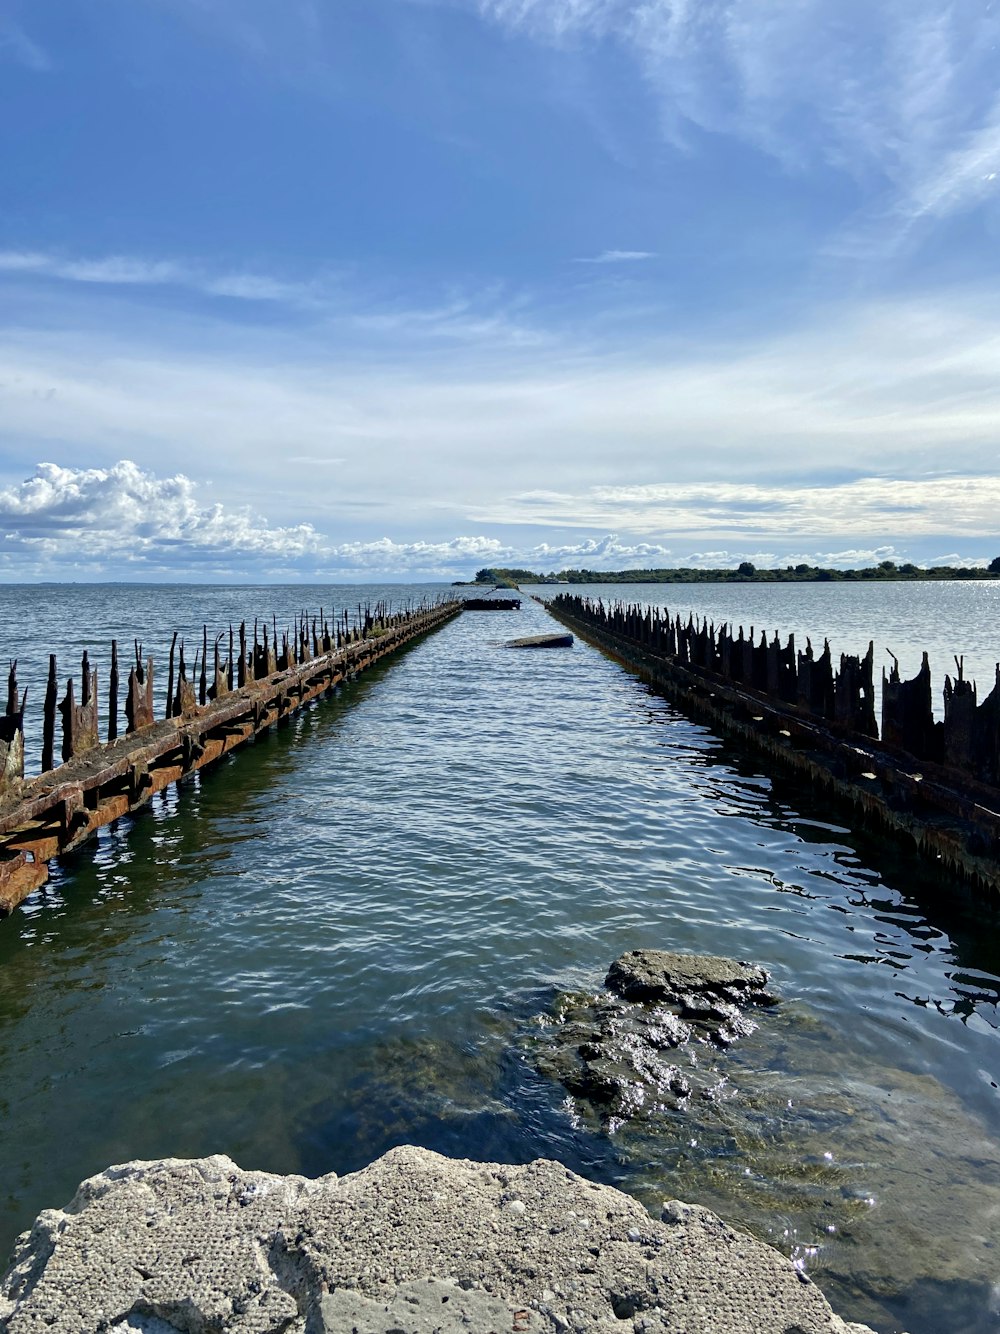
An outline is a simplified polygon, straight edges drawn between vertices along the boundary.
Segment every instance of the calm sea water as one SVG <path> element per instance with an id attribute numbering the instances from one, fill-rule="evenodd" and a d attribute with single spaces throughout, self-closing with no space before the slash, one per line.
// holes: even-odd
<path id="1" fill-rule="evenodd" d="M 43 1207 L 65 1203 L 81 1178 L 123 1159 L 227 1152 L 245 1167 L 311 1173 L 352 1171 L 395 1144 L 414 1141 L 452 1155 L 519 1161 L 545 1155 L 633 1192 L 653 1208 L 669 1196 L 699 1200 L 793 1254 L 846 1317 L 913 1334 L 978 1334 L 999 1328 L 1000 1238 L 1000 917 L 898 848 L 851 831 L 833 811 L 684 717 L 596 650 L 512 654 L 495 641 L 553 625 L 532 602 L 519 614 L 467 614 L 250 748 L 122 822 L 72 859 L 0 929 L 0 1249 Z M 710 1054 L 731 1092 L 720 1104 L 609 1135 L 579 1116 L 531 1062 L 556 992 L 597 988 L 612 958 L 638 946 L 710 951 L 758 961 L 770 969 L 783 1003 L 729 1053 Z M 830 637 L 834 651 L 853 650 L 877 632 L 901 658 L 926 646 L 936 666 L 957 649 L 992 679 L 996 584 L 663 588 L 670 607 L 730 619 L 725 594 L 757 625 Z M 36 690 L 51 649 L 73 664 L 85 640 L 103 667 L 107 640 L 139 634 L 160 662 L 174 627 L 200 640 L 201 625 L 310 607 L 357 604 L 358 589 L 0 588 L 6 646 Z M 400 601 L 440 589 L 361 590 Z"/>

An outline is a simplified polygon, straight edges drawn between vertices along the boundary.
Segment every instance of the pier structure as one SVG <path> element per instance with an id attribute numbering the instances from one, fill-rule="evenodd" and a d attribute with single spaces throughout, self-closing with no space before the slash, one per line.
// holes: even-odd
<path id="1" fill-rule="evenodd" d="M 873 642 L 864 656 L 842 654 L 835 668 L 828 641 L 817 657 L 809 640 L 804 651 L 797 650 L 792 636 L 783 644 L 777 632 L 771 638 L 688 618 L 654 607 L 561 594 L 542 605 L 561 623 L 624 664 L 689 713 L 806 777 L 813 787 L 849 803 L 860 822 L 893 831 L 934 862 L 995 898 L 1000 896 L 1000 663 L 992 692 L 979 704 L 975 684 L 965 679 L 962 658 L 956 658 L 956 677 L 945 677 L 943 722 L 934 719 L 930 669 L 927 654 L 915 679 L 902 681 L 897 659 L 882 680 L 882 732 L 876 720 Z"/>
<path id="2" fill-rule="evenodd" d="M 154 663 L 137 640 L 124 689 L 124 733 L 119 729 L 123 684 L 117 641 L 111 647 L 105 742 L 99 738 L 98 675 L 84 652 L 78 697 L 73 677 L 59 699 L 56 655 L 50 656 L 42 741 L 42 773 L 33 779 L 25 779 L 24 716 L 26 695 L 19 692 L 16 661 L 10 664 L 5 714 L 0 715 L 0 916 L 6 915 L 49 878 L 49 861 L 81 845 L 104 826 L 145 806 L 154 794 L 217 761 L 401 647 L 445 623 L 462 610 L 461 600 L 445 599 L 395 611 L 380 603 L 337 618 L 301 614 L 279 640 L 276 622 L 254 622 L 252 642 L 245 623 L 210 640 L 206 625 L 190 671 L 184 643 L 174 634 L 170 649 L 163 717 L 154 717 Z M 54 762 L 58 715 L 61 719 L 61 763 Z"/>

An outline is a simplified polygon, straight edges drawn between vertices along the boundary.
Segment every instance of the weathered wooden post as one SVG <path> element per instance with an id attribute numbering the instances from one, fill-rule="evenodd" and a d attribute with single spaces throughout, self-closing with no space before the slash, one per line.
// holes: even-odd
<path id="1" fill-rule="evenodd" d="M 944 689 L 943 755 L 945 764 L 973 775 L 976 770 L 977 715 L 976 684 L 964 679 L 964 659 L 956 656 L 957 675 L 955 681 L 946 675 Z"/>
<path id="2" fill-rule="evenodd" d="M 41 767 L 43 772 L 47 772 L 54 767 L 55 736 L 56 718 L 58 695 L 56 655 L 52 654 L 49 659 L 49 672 L 43 712 L 43 741 Z"/>
<path id="3" fill-rule="evenodd" d="M 111 649 L 111 664 L 109 678 L 109 706 L 107 730 L 107 739 L 109 743 L 115 741 L 118 735 L 119 674 L 117 639 L 113 639 Z"/>
<path id="4" fill-rule="evenodd" d="M 63 718 L 63 737 L 61 749 L 61 755 L 64 763 L 72 757 L 73 753 L 75 703 L 73 678 L 69 677 L 67 681 L 67 689 L 65 697 L 58 706 Z"/>
<path id="5" fill-rule="evenodd" d="M 896 746 L 919 758 L 939 760 L 942 754 L 941 730 L 933 718 L 931 675 L 927 652 L 923 654 L 921 667 L 916 677 L 908 681 L 901 681 L 898 660 L 891 650 L 887 650 L 894 661 L 888 678 L 883 667 L 882 722 L 882 740 Z"/>
<path id="6" fill-rule="evenodd" d="M 768 692 L 776 699 L 786 703 L 796 703 L 798 690 L 794 636 L 790 635 L 786 647 L 781 645 L 777 630 L 774 639 L 768 650 Z"/>
<path id="7" fill-rule="evenodd" d="M 153 658 L 148 658 L 144 669 L 142 661 L 142 646 L 135 640 L 135 663 L 130 671 L 125 706 L 128 733 L 132 733 L 144 727 L 151 726 L 154 721 L 153 680 Z"/>
<path id="8" fill-rule="evenodd" d="M 994 688 L 976 711 L 975 736 L 975 776 L 985 782 L 1000 786 L 1000 662 L 995 666 L 995 681 Z"/>
<path id="9" fill-rule="evenodd" d="M 27 691 L 19 702 L 16 670 L 18 661 L 14 659 L 10 663 L 6 712 L 0 719 L 0 798 L 20 790 L 24 775 L 24 750 L 23 717 Z"/>
<path id="10" fill-rule="evenodd" d="M 247 684 L 247 646 L 246 625 L 245 621 L 241 621 L 239 632 L 240 648 L 240 654 L 237 679 L 238 687 L 242 688 Z"/>
<path id="11" fill-rule="evenodd" d="M 97 671 L 90 671 L 88 654 L 85 650 L 82 661 L 83 679 L 81 685 L 82 704 L 76 706 L 72 677 L 67 681 L 67 693 L 59 708 L 63 716 L 63 732 L 62 757 L 65 762 L 98 744 L 97 689 Z"/>
<path id="12" fill-rule="evenodd" d="M 762 630 L 760 643 L 752 646 L 752 670 L 750 682 L 754 689 L 763 692 L 767 691 L 768 670 L 767 659 L 768 654 L 766 636 L 766 632 Z M 751 636 L 754 631 L 751 627 Z"/>
<path id="13" fill-rule="evenodd" d="M 18 659 L 10 660 L 9 669 L 7 699 L 5 712 L 6 716 L 11 716 L 18 712 L 18 689 L 16 672 Z"/>
<path id="14" fill-rule="evenodd" d="M 185 641 L 181 638 L 179 653 L 179 663 L 176 693 L 174 703 L 173 717 L 190 718 L 197 712 L 197 705 L 194 687 L 187 677 L 185 654 Z"/>
<path id="15" fill-rule="evenodd" d="M 222 631 L 216 637 L 214 644 L 213 682 L 207 693 L 212 700 L 216 700 L 227 695 L 230 690 L 230 679 L 232 668 L 231 658 L 225 670 L 221 664 L 219 647 L 223 637 Z M 230 626 L 230 638 L 232 638 L 232 630 Z"/>
<path id="16" fill-rule="evenodd" d="M 174 671 L 175 649 L 178 637 L 176 630 L 173 634 L 169 654 L 167 700 L 165 717 L 168 719 L 174 716 Z"/>
<path id="17" fill-rule="evenodd" d="M 848 729 L 869 737 L 878 738 L 878 730 L 874 710 L 873 661 L 874 651 L 873 640 L 864 659 L 854 655 L 842 654 L 834 688 L 834 707 L 836 720 Z"/>
<path id="18" fill-rule="evenodd" d="M 207 624 L 203 624 L 203 640 L 201 664 L 201 669 L 199 681 L 199 703 L 203 708 L 207 702 Z"/>

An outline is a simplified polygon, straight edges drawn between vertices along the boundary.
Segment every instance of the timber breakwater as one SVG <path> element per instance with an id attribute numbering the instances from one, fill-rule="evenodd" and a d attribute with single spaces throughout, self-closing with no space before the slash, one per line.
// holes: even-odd
<path id="1" fill-rule="evenodd" d="M 246 622 L 211 639 L 206 625 L 189 671 L 184 642 L 171 641 L 163 716 L 157 720 L 154 697 L 154 663 L 134 642 L 134 661 L 123 684 L 117 641 L 112 641 L 104 742 L 99 738 L 99 676 L 84 652 L 78 698 L 72 677 L 59 699 L 56 656 L 51 654 L 44 711 L 41 775 L 26 780 L 24 730 L 26 694 L 19 691 L 16 661 L 10 665 L 6 710 L 0 717 L 0 916 L 5 915 L 48 879 L 48 862 L 80 845 L 104 826 L 145 806 L 154 794 L 213 763 L 405 645 L 443 624 L 462 610 L 461 600 L 444 599 L 394 611 L 383 602 L 335 617 L 302 615 L 279 636 L 276 622 L 254 621 L 251 641 Z M 57 717 L 61 717 L 61 764 L 55 765 Z M 124 694 L 124 733 L 119 735 L 119 703 Z"/>
<path id="2" fill-rule="evenodd" d="M 836 669 L 828 641 L 818 657 L 809 641 L 798 651 L 793 639 L 762 635 L 671 615 L 666 609 L 560 594 L 544 605 L 556 619 L 630 668 L 681 707 L 803 776 L 817 789 L 848 803 L 861 822 L 895 832 L 945 869 L 995 897 L 1000 893 L 1000 663 L 992 692 L 979 704 L 976 683 L 965 679 L 961 657 L 956 659 L 956 677 L 945 676 L 943 721 L 935 721 L 927 653 L 915 678 L 902 680 L 896 659 L 882 681 L 881 729 L 875 716 L 874 643 L 864 656 L 842 654 Z"/>

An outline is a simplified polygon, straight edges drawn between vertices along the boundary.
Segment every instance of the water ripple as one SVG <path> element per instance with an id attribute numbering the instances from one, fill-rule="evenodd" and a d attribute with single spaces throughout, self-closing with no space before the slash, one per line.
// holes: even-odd
<path id="1" fill-rule="evenodd" d="M 1000 931 L 997 920 L 899 852 L 848 830 L 836 813 L 682 716 L 617 666 L 584 645 L 553 654 L 504 652 L 493 640 L 550 625 L 538 607 L 519 614 L 468 615 L 197 781 L 154 801 L 148 815 L 106 832 L 0 929 L 0 1088 L 10 1130 L 0 1145 L 7 1241 L 41 1207 L 68 1199 L 79 1178 L 121 1158 L 228 1151 L 246 1165 L 284 1171 L 348 1170 L 407 1138 L 456 1154 L 523 1160 L 543 1153 L 655 1199 L 686 1192 L 783 1245 L 826 1284 L 844 1314 L 918 1334 L 977 1334 L 994 1326 L 977 1294 L 990 1275 L 989 1250 L 972 1236 L 994 1196 L 976 1202 L 972 1155 L 992 1169 L 991 1145 L 1000 1139 Z M 646 1142 L 611 1139 L 574 1120 L 562 1097 L 518 1052 L 514 1033 L 560 989 L 595 989 L 617 953 L 650 946 L 722 953 L 763 962 L 784 1002 L 725 1068 L 734 1096 L 695 1130 L 668 1121 Z M 910 1208 L 905 1163 L 913 1179 L 938 1183 L 933 1218 Z M 871 1213 L 896 1255 L 867 1226 Z"/>

